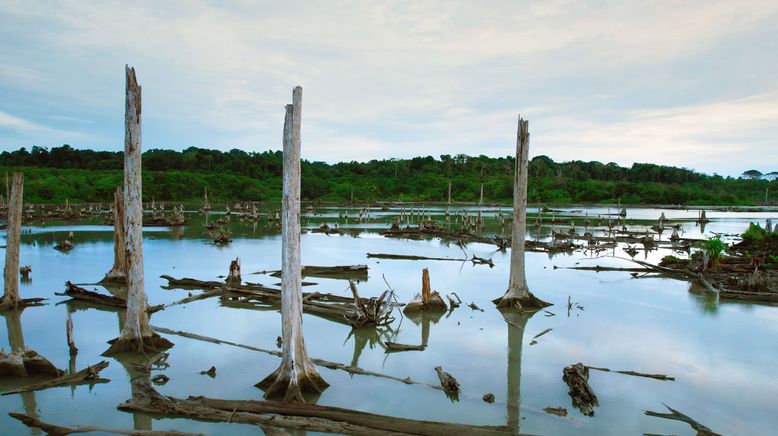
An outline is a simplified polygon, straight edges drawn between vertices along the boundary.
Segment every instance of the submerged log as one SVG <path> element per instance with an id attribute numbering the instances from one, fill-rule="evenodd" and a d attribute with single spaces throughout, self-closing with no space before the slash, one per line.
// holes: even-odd
<path id="1" fill-rule="evenodd" d="M 393 260 L 429 260 L 450 261 L 454 261 L 461 262 L 469 260 L 467 259 L 447 258 L 431 257 L 412 255 L 386 254 L 384 253 L 367 253 L 367 258 L 373 258 Z"/>
<path id="2" fill-rule="evenodd" d="M 90 291 L 82 287 L 76 285 L 69 281 L 66 281 L 66 289 L 64 293 L 55 293 L 55 295 L 63 296 L 67 296 L 77 300 L 99 305 L 104 306 L 123 308 L 127 308 L 127 301 L 123 299 L 114 296 L 101 294 L 96 292 Z"/>
<path id="3" fill-rule="evenodd" d="M 573 406 L 579 409 L 585 416 L 594 416 L 594 412 L 593 408 L 599 404 L 596 396 L 588 383 L 589 372 L 587 367 L 581 363 L 579 363 L 563 368 L 563 379 L 567 384 L 569 388 L 569 394 L 572 399 Z"/>
<path id="4" fill-rule="evenodd" d="M 9 415 L 31 428 L 41 429 L 49 435 L 63 436 L 75 433 L 85 433 L 94 432 L 118 434 L 137 436 L 189 436 L 202 435 L 199 433 L 186 433 L 173 430 L 156 431 L 150 430 L 127 430 L 87 425 L 69 426 L 59 426 L 43 422 L 38 419 L 28 415 L 10 412 Z"/>
<path id="5" fill-rule="evenodd" d="M 344 266 L 303 266 L 301 272 L 302 277 L 338 278 L 342 278 L 352 280 L 366 281 L 368 277 L 368 265 L 346 265 Z M 274 277 L 282 277 L 282 271 L 273 271 L 270 275 Z"/>
<path id="6" fill-rule="evenodd" d="M 386 352 L 401 351 L 423 351 L 426 349 L 426 345 L 422 344 L 418 345 L 414 345 L 404 344 L 394 342 L 386 341 L 384 343 L 386 347 Z"/>
<path id="7" fill-rule="evenodd" d="M 18 388 L 13 390 L 2 392 L 0 395 L 7 395 L 17 393 L 27 392 L 61 386 L 68 385 L 93 384 L 100 383 L 108 383 L 110 380 L 99 378 L 99 373 L 109 365 L 108 361 L 103 361 L 93 366 L 90 366 L 73 374 L 61 376 L 52 380 L 36 383 Z"/>
<path id="8" fill-rule="evenodd" d="M 126 402 L 118 406 L 119 410 L 135 412 L 154 413 L 197 420 L 242 423 L 329 433 L 386 435 L 395 434 L 440 435 L 448 434 L 489 435 L 505 434 L 508 430 L 505 426 L 483 426 L 425 421 L 380 415 L 348 409 L 310 404 L 299 404 L 283 402 L 243 400 L 228 400 L 214 399 L 201 396 L 180 399 L 161 395 L 147 384 L 140 384 L 136 395 Z"/>
<path id="9" fill-rule="evenodd" d="M 673 377 L 662 374 L 643 373 L 635 371 L 613 370 L 606 368 L 590 366 L 585 366 L 589 369 L 592 369 L 605 372 L 614 372 L 626 375 L 628 375 L 649 378 L 665 381 L 673 381 L 676 379 Z"/>

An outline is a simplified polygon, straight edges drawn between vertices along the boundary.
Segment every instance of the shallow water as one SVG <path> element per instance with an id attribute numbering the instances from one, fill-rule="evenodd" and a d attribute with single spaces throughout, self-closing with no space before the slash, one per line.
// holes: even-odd
<path id="1" fill-rule="evenodd" d="M 376 296 L 387 288 L 384 277 L 405 303 L 421 288 L 421 268 L 429 268 L 433 289 L 445 294 L 456 292 L 465 304 L 439 317 L 407 318 L 397 314 L 390 331 L 353 331 L 349 326 L 310 315 L 303 316 L 306 342 L 310 356 L 437 385 L 434 367 L 439 365 L 459 379 L 463 392 L 456 403 L 429 387 L 320 368 L 320 373 L 330 384 L 317 403 L 397 416 L 474 424 L 508 425 L 527 434 L 695 434 L 687 424 L 644 416 L 644 410 L 665 412 L 663 402 L 723 434 L 771 434 L 778 426 L 778 380 L 773 376 L 778 354 L 778 307 L 715 302 L 683 281 L 658 278 L 633 278 L 626 272 L 596 272 L 553 268 L 574 265 L 631 264 L 614 258 L 584 259 L 590 255 L 526 253 L 527 279 L 533 294 L 554 304 L 549 311 L 510 320 L 523 329 L 508 324 L 490 302 L 506 289 L 510 253 L 495 252 L 492 245 L 469 244 L 465 250 L 470 255 L 494 259 L 495 268 L 464 262 L 383 260 L 365 258 L 368 252 L 463 258 L 462 248 L 436 239 L 417 241 L 386 239 L 379 233 L 400 210 L 370 212 L 371 221 L 346 224 L 343 215 L 356 216 L 356 210 L 330 208 L 311 211 L 303 216 L 303 228 L 313 228 L 323 222 L 354 230 L 342 235 L 302 234 L 302 263 L 310 265 L 368 264 L 369 280 L 358 284 L 361 296 Z M 64 329 L 67 310 L 72 312 L 78 369 L 99 362 L 107 341 L 119 335 L 121 313 L 69 303 L 53 293 L 64 289 L 64 282 L 94 283 L 113 265 L 113 229 L 95 220 L 83 223 L 24 227 L 32 233 L 22 235 L 21 264 L 32 266 L 32 281 L 21 284 L 22 297 L 49 297 L 48 305 L 26 309 L 19 317 L 5 315 L 7 329 L 0 327 L 0 345 L 20 341 L 50 359 L 58 367 L 66 370 L 70 364 Z M 186 297 L 188 290 L 166 290 L 161 274 L 212 281 L 225 274 L 230 260 L 240 256 L 244 281 L 275 285 L 279 279 L 253 272 L 280 269 L 280 235 L 262 219 L 256 224 L 233 219 L 229 226 L 234 242 L 222 248 L 209 243 L 200 214 L 187 214 L 190 223 L 184 228 L 145 228 L 143 245 L 147 296 L 151 305 L 167 303 Z M 177 419 L 162 419 L 117 411 L 116 406 L 130 398 L 134 363 L 108 358 L 110 366 L 100 374 L 112 382 L 93 386 L 64 387 L 0 397 L 0 434 L 30 434 L 31 430 L 7 416 L 7 412 L 25 412 L 53 424 L 90 424 L 116 428 L 195 431 L 211 434 L 258 434 L 256 426 L 206 423 Z M 261 399 L 263 392 L 253 386 L 276 368 L 280 359 L 253 351 L 168 335 L 175 345 L 170 351 L 167 385 L 156 387 L 163 394 L 179 397 L 198 395 L 232 399 Z M 272 350 L 280 333 L 279 311 L 229 307 L 212 298 L 166 309 L 153 315 L 152 324 Z M 600 402 L 592 419 L 572 407 L 561 369 L 575 362 L 614 369 L 667 374 L 677 378 L 674 382 L 592 371 L 589 381 Z M 661 209 L 628 209 L 628 227 L 642 230 L 664 212 L 671 224 L 681 223 L 687 238 L 702 238 L 701 230 L 694 222 L 697 211 Z M 774 212 L 709 212 L 704 235 L 741 233 L 750 221 L 762 221 Z M 510 225 L 500 226 L 500 213 L 508 220 L 511 211 L 492 207 L 480 209 L 487 222 L 486 234 L 510 234 Z M 560 221 L 574 220 L 581 234 L 585 215 L 594 220 L 608 208 L 578 208 L 552 214 Z M 304 288 L 350 296 L 344 280 L 307 278 L 318 285 Z M 381 340 L 412 344 L 427 343 L 427 350 L 385 354 Z M 77 247 L 66 255 L 52 248 L 73 230 Z M 552 226 L 529 227 L 529 238 L 546 238 Z M 568 417 L 549 415 L 541 409 L 548 406 L 568 408 Z M 446 224 L 442 207 L 427 207 L 424 212 Z M 661 250 L 637 256 L 655 263 L 670 251 Z M 0 378 L 0 391 L 22 384 L 18 381 Z M 215 379 L 198 373 L 212 366 L 218 368 Z M 496 395 L 492 405 L 481 399 L 487 391 Z M 531 344 L 534 336 L 547 328 L 554 329 Z M 568 297 L 580 306 L 567 313 Z M 447 225 L 457 226 L 455 206 Z M 608 254 L 627 258 L 621 247 Z M 556 230 L 567 230 L 570 224 L 556 224 Z M 472 301 L 484 311 L 465 306 Z M 467 208 L 472 217 L 479 208 Z"/>

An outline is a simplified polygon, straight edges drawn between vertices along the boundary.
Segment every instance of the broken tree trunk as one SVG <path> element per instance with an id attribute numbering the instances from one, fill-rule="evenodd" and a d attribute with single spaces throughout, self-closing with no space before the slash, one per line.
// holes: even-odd
<path id="1" fill-rule="evenodd" d="M 229 271 L 227 276 L 226 281 L 227 286 L 240 286 L 242 282 L 240 268 L 240 260 L 241 259 L 237 258 L 231 261 L 229 268 Z"/>
<path id="2" fill-rule="evenodd" d="M 510 276 L 508 289 L 504 295 L 493 302 L 499 307 L 513 307 L 520 310 L 534 311 L 551 305 L 537 298 L 529 291 L 525 274 L 525 242 L 528 174 L 528 152 L 530 135 L 528 129 L 528 122 L 519 116 L 517 138 L 517 146 L 515 159 L 513 221 L 511 248 Z"/>
<path id="3" fill-rule="evenodd" d="M 109 342 L 111 346 L 104 354 L 109 355 L 124 351 L 148 353 L 155 352 L 172 347 L 172 343 L 154 333 L 149 326 L 144 285 L 144 273 L 142 249 L 142 230 L 143 216 L 141 166 L 141 88 L 137 82 L 134 68 L 126 67 L 126 103 L 125 126 L 124 175 L 124 218 L 125 241 L 124 248 L 127 291 L 127 310 L 125 323 L 119 337 Z"/>
<path id="4" fill-rule="evenodd" d="M 73 336 L 73 324 L 71 315 L 70 311 L 66 311 L 66 334 L 69 352 L 72 357 L 78 353 L 78 349 L 75 344 Z"/>
<path id="5" fill-rule="evenodd" d="M 670 407 L 666 404 L 663 405 L 672 413 L 664 413 L 649 411 L 644 411 L 645 415 L 650 416 L 673 420 L 676 420 L 684 422 L 690 425 L 696 432 L 696 436 L 720 436 L 720 434 L 712 431 L 711 429 L 688 416 Z"/>
<path id="6" fill-rule="evenodd" d="M 429 270 L 424 267 L 422 274 L 422 289 L 421 294 L 417 294 L 406 306 L 403 311 L 406 313 L 429 310 L 430 311 L 445 311 L 448 309 L 446 304 L 438 292 L 431 290 L 429 274 Z"/>
<path id="7" fill-rule="evenodd" d="M 125 219 L 124 198 L 123 192 L 121 188 L 117 186 L 114 196 L 114 263 L 112 268 L 101 281 L 101 283 L 109 283 L 124 284 L 126 279 L 125 264 L 125 234 L 124 223 Z"/>
<path id="8" fill-rule="evenodd" d="M 42 356 L 32 350 L 26 349 L 18 349 L 8 355 L 0 351 L 0 376 L 16 376 L 25 377 L 31 375 L 45 374 L 55 377 L 61 376 L 63 372 L 55 367 L 52 363 Z"/>
<path id="9" fill-rule="evenodd" d="M 578 408 L 583 414 L 590 417 L 594 415 L 593 407 L 598 405 L 598 401 L 596 396 L 588 383 L 589 372 L 587 367 L 580 363 L 563 368 L 563 379 L 567 384 L 569 388 L 568 394 L 571 396 L 573 406 Z"/>
<path id="10" fill-rule="evenodd" d="M 293 105 L 286 105 L 283 139 L 283 156 L 282 237 L 282 320 L 283 356 L 279 368 L 256 385 L 265 390 L 265 398 L 281 397 L 286 401 L 305 402 L 304 393 L 319 393 L 329 385 L 319 374 L 307 353 L 302 330 L 302 283 L 300 253 L 300 171 L 302 88 L 298 86 L 293 89 Z"/>
<path id="11" fill-rule="evenodd" d="M 8 217 L 7 232 L 6 253 L 4 275 L 4 293 L 0 301 L 0 310 L 14 309 L 24 305 L 19 293 L 19 270 L 20 240 L 22 217 L 23 177 L 23 173 L 13 173 L 13 187 L 10 194 L 8 206 Z M 8 181 L 6 172 L 6 182 Z"/>

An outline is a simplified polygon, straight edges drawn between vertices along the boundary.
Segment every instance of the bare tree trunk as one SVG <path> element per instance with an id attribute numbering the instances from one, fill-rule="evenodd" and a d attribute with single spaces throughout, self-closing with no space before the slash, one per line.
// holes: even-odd
<path id="1" fill-rule="evenodd" d="M 239 258 L 235 258 L 237 259 L 231 261 L 228 274 L 226 280 L 226 284 L 229 286 L 240 286 L 242 282 L 240 267 L 240 262 Z"/>
<path id="2" fill-rule="evenodd" d="M 22 219 L 22 212 L 23 183 L 24 177 L 22 173 L 13 173 L 13 187 L 9 198 L 6 251 L 4 274 L 4 293 L 0 301 L 0 310 L 10 309 L 14 309 L 24 304 L 19 293 L 19 275 L 20 239 Z"/>
<path id="3" fill-rule="evenodd" d="M 528 122 L 519 117 L 517 137 L 517 146 L 515 160 L 514 188 L 513 229 L 512 233 L 510 273 L 508 291 L 500 298 L 493 301 L 499 307 L 512 307 L 520 310 L 533 311 L 551 305 L 535 297 L 528 289 L 525 273 L 525 245 L 528 169 L 528 152 L 530 135 L 528 129 Z"/>
<path id="4" fill-rule="evenodd" d="M 447 203 L 450 204 L 452 203 L 451 192 L 451 182 L 449 179 L 448 184 L 448 199 Z"/>
<path id="5" fill-rule="evenodd" d="M 122 188 L 117 187 L 114 196 L 114 263 L 112 268 L 101 281 L 101 283 L 125 283 L 126 278 L 125 267 L 125 233 L 124 222 L 125 218 L 124 199 Z"/>
<path id="6" fill-rule="evenodd" d="M 125 267 L 127 290 L 127 313 L 126 320 L 119 337 L 109 342 L 111 346 L 104 354 L 109 355 L 124 351 L 142 352 L 146 354 L 170 347 L 172 343 L 154 333 L 149 326 L 144 281 L 142 246 L 142 222 L 143 218 L 141 170 L 141 88 L 137 82 L 134 68 L 126 67 L 126 101 L 124 167 L 124 208 L 125 212 L 124 223 L 125 235 L 124 244 Z"/>
<path id="7" fill-rule="evenodd" d="M 283 357 L 279 368 L 256 385 L 265 390 L 265 398 L 279 397 L 283 396 L 284 401 L 292 401 L 305 402 L 304 393 L 318 394 L 328 385 L 318 373 L 307 353 L 302 330 L 302 286 L 300 254 L 300 182 L 301 117 L 302 88 L 298 86 L 293 89 L 293 104 L 286 106 L 283 141 L 283 157 L 282 238 L 282 319 Z"/>
<path id="8" fill-rule="evenodd" d="M 483 205 L 483 191 L 484 185 L 485 184 L 481 183 L 480 188 L 480 192 L 479 205 Z"/>

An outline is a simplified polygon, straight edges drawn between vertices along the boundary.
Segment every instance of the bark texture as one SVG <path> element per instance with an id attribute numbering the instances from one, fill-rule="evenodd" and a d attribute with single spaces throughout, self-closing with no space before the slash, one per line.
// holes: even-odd
<path id="1" fill-rule="evenodd" d="M 300 249 L 300 160 L 301 138 L 300 134 L 301 120 L 302 88 L 298 86 L 293 89 L 293 105 L 286 105 L 283 140 L 283 159 L 282 234 L 282 317 L 283 358 L 279 368 L 256 385 L 265 390 L 265 398 L 281 398 L 285 401 L 305 402 L 304 393 L 317 394 L 329 386 L 318 373 L 306 350 L 302 328 L 302 285 Z"/>
<path id="2" fill-rule="evenodd" d="M 514 195 L 513 224 L 511 246 L 510 276 L 508 289 L 504 296 L 494 301 L 498 307 L 513 307 L 520 310 L 531 311 L 551 305 L 539 299 L 529 291 L 525 274 L 525 243 L 528 172 L 528 152 L 530 135 L 528 129 L 528 121 L 519 117 L 518 124 L 514 179 Z"/>
<path id="3" fill-rule="evenodd" d="M 20 239 L 22 219 L 23 177 L 23 173 L 13 173 L 13 184 L 9 198 L 8 207 L 7 241 L 6 244 L 6 255 L 4 271 L 4 294 L 0 300 L 0 310 L 20 308 L 24 303 L 19 295 L 19 275 Z"/>
<path id="4" fill-rule="evenodd" d="M 106 275 L 101 282 L 104 283 L 125 283 L 126 278 L 125 265 L 125 233 L 124 222 L 125 218 L 124 197 L 122 189 L 117 186 L 114 196 L 114 263 L 112 268 Z"/>

